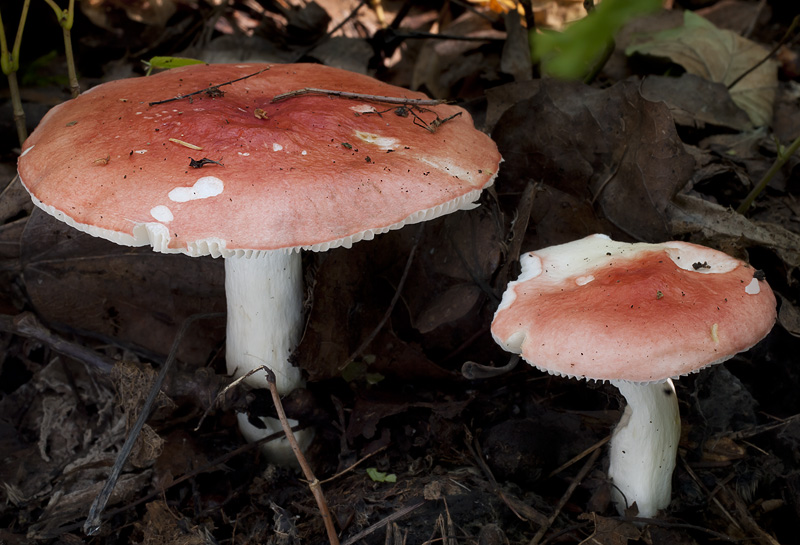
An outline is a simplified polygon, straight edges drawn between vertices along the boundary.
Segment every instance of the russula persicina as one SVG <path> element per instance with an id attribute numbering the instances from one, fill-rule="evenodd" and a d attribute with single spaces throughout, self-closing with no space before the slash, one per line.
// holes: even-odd
<path id="1" fill-rule="evenodd" d="M 613 487 L 613 499 L 620 513 L 636 502 L 639 516 L 650 517 L 670 503 L 672 477 L 680 433 L 680 417 L 672 379 L 726 360 L 758 343 L 771 330 L 776 320 L 776 299 L 762 275 L 745 263 L 720 251 L 680 241 L 656 244 L 616 242 L 603 235 L 592 235 L 583 239 L 530 252 L 521 256 L 521 277 L 509 284 L 492 323 L 492 335 L 503 348 L 517 354 L 542 371 L 568 377 L 612 382 L 625 397 L 628 403 L 611 439 L 609 477 Z"/>
<path id="2" fill-rule="evenodd" d="M 113 81 L 94 88 L 52 109 L 24 144 L 18 167 L 21 181 L 41 209 L 81 231 L 127 246 L 152 246 L 155 251 L 225 258 L 228 314 L 226 359 L 229 371 L 238 377 L 265 364 L 275 372 L 279 392 L 285 393 L 304 384 L 301 372 L 286 360 L 301 338 L 303 289 L 299 250 L 322 251 L 351 244 L 403 226 L 473 207 L 483 189 L 493 184 L 501 158 L 492 139 L 474 128 L 470 114 L 456 106 L 444 104 L 413 105 L 413 101 L 428 99 L 423 94 L 392 86 L 362 75 L 314 64 L 277 65 L 233 64 L 180 67 L 154 76 Z M 281 429 L 276 422 L 265 420 L 266 430 L 254 426 L 240 414 L 241 429 L 251 440 Z M 306 88 L 361 94 L 362 98 L 341 98 L 328 93 L 306 93 L 273 102 L 274 96 Z M 274 461 L 290 452 L 280 445 L 269 447 Z M 262 372 L 247 379 L 255 387 L 266 385 Z"/>

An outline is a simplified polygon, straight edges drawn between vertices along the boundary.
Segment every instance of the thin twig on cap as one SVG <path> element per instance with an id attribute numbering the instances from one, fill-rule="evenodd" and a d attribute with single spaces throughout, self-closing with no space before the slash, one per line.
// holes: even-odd
<path id="1" fill-rule="evenodd" d="M 334 90 L 330 90 L 315 88 L 304 88 L 276 95 L 272 98 L 271 103 L 282 101 L 288 99 L 310 94 L 321 94 L 335 97 L 393 104 L 420 106 L 433 106 L 446 103 L 449 101 L 434 99 L 419 99 L 399 97 L 392 97 L 366 94 Z"/>
<path id="2" fill-rule="evenodd" d="M 201 151 L 203 148 L 199 146 L 174 138 L 169 138 L 169 141 L 188 148 L 194 150 Z"/>
<path id="3" fill-rule="evenodd" d="M 158 105 L 181 100 L 187 98 L 203 93 L 208 93 L 213 96 L 214 95 L 221 94 L 220 87 L 238 82 L 258 75 L 270 69 L 271 65 L 261 70 L 233 80 L 218 84 L 190 93 L 182 95 L 178 95 L 172 98 L 147 103 L 150 106 Z"/>

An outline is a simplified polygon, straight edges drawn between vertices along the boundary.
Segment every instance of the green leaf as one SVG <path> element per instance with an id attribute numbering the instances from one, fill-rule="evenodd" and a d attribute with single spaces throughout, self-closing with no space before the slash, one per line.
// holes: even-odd
<path id="1" fill-rule="evenodd" d="M 180 57 L 160 56 L 156 56 L 147 61 L 143 61 L 148 70 L 146 71 L 149 76 L 154 69 L 168 69 L 199 64 L 207 64 L 202 60 Z"/>
<path id="2" fill-rule="evenodd" d="M 587 73 L 591 65 L 613 41 L 613 37 L 626 22 L 633 18 L 660 9 L 661 0 L 604 0 L 586 17 L 573 23 L 563 32 L 550 31 L 531 34 L 531 51 L 533 60 L 541 62 L 541 73 L 567 79 L 580 79 Z"/>
<path id="3" fill-rule="evenodd" d="M 366 373 L 367 365 L 362 361 L 352 361 L 342 370 L 341 375 L 342 379 L 348 382 L 354 381 L 364 377 Z"/>
<path id="4" fill-rule="evenodd" d="M 397 479 L 396 474 L 388 474 L 378 471 L 375 467 L 371 467 L 366 469 L 367 474 L 373 481 L 378 482 L 395 483 Z"/>

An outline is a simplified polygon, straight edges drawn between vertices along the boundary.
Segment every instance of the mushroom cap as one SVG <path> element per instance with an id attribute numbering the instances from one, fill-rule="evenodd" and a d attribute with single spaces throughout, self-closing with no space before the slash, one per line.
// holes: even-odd
<path id="1" fill-rule="evenodd" d="M 352 243 L 395 228 L 473 206 L 482 189 L 493 183 L 501 158 L 492 139 L 474 128 L 470 115 L 461 108 L 445 104 L 414 109 L 404 117 L 395 113 L 399 105 L 310 94 L 271 103 L 275 95 L 309 87 L 383 96 L 417 99 L 428 97 L 357 74 L 313 64 L 280 65 L 235 64 L 179 67 L 153 76 L 113 81 L 94 88 L 52 109 L 26 141 L 18 165 L 20 178 L 38 206 L 76 228 L 127 246 L 152 245 L 155 251 L 226 257 L 276 249 L 325 249 Z M 150 102 L 173 98 L 262 71 L 258 74 L 220 88 L 216 96 L 206 93 L 150 106 Z M 191 169 L 189 160 L 205 158 L 221 163 Z"/>
<path id="2" fill-rule="evenodd" d="M 766 336 L 776 321 L 776 300 L 768 284 L 749 265 L 722 252 L 694 244 L 676 241 L 657 244 L 616 242 L 603 235 L 594 236 L 528 253 L 521 257 L 522 272 L 518 280 L 510 283 L 495 315 L 491 329 L 496 342 L 510 352 L 518 353 L 531 364 L 548 373 L 580 378 L 637 382 L 653 382 L 683 375 L 725 360 L 749 348 Z"/>

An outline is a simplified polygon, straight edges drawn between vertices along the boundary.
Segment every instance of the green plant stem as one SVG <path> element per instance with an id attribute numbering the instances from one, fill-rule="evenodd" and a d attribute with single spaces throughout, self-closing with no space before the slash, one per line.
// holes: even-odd
<path id="1" fill-rule="evenodd" d="M 79 96 L 81 91 L 77 76 L 71 42 L 71 30 L 64 27 L 63 31 L 65 47 L 65 52 L 72 99 Z"/>
<path id="2" fill-rule="evenodd" d="M 71 31 L 74 21 L 74 0 L 69 0 L 68 8 L 63 10 L 56 4 L 54 0 L 44 0 L 54 11 L 60 26 L 62 27 L 65 45 L 65 53 L 70 85 L 71 94 L 73 98 L 77 97 L 80 93 L 80 88 L 77 77 L 72 46 L 71 45 Z"/>
<path id="3" fill-rule="evenodd" d="M 27 131 L 24 111 L 22 105 L 16 74 L 19 68 L 19 55 L 22 36 L 27 16 L 30 0 L 25 0 L 23 4 L 18 27 L 13 48 L 9 53 L 2 17 L 0 15 L 0 67 L 8 79 L 10 96 L 12 101 L 13 115 L 17 131 L 20 144 L 21 146 L 27 137 Z"/>
<path id="4" fill-rule="evenodd" d="M 8 50 L 4 27 L 1 12 L 0 15 L 0 65 L 4 74 L 8 74 L 11 70 L 10 56 Z"/>
<path id="5" fill-rule="evenodd" d="M 745 214 L 759 194 L 762 192 L 769 182 L 788 160 L 800 147 L 800 136 L 794 140 L 789 148 L 783 152 L 779 152 L 775 162 L 751 191 L 735 211 L 740 214 Z"/>
<path id="6" fill-rule="evenodd" d="M 17 81 L 16 72 L 14 71 L 7 75 L 12 103 L 13 115 L 17 131 L 19 141 L 21 146 L 27 138 L 26 117 L 22 105 L 21 98 Z"/>

